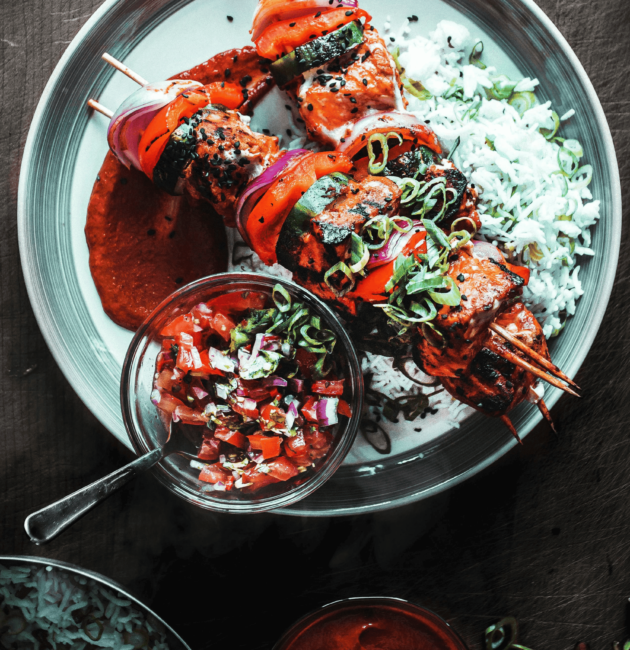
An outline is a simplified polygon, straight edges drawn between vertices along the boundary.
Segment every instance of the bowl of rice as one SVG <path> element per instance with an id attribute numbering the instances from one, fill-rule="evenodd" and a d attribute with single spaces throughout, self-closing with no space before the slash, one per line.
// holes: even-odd
<path id="1" fill-rule="evenodd" d="M 30 556 L 0 556 L 0 647 L 13 650 L 41 650 L 51 648 L 70 650 L 85 650 L 89 648 L 107 648 L 111 650 L 138 650 L 145 647 L 154 650 L 191 650 L 181 637 L 163 620 L 121 586 L 103 576 L 68 563 Z"/>

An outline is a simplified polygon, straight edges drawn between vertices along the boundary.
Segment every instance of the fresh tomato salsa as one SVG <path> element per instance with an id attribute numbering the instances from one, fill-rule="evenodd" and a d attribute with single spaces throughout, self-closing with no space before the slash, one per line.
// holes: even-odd
<path id="1" fill-rule="evenodd" d="M 275 285 L 272 295 L 251 291 L 229 293 L 197 305 L 189 312 L 175 317 L 161 330 L 162 348 L 158 355 L 152 400 L 168 426 L 172 422 L 198 427 L 198 461 L 193 461 L 193 467 L 200 470 L 199 479 L 220 491 L 240 490 L 251 493 L 276 483 L 301 480 L 297 478 L 314 471 L 331 450 L 335 437 L 336 425 L 353 414 L 346 398 L 351 390 L 343 376 L 343 366 L 335 349 L 336 337 L 305 304 L 295 301 L 282 285 Z"/>

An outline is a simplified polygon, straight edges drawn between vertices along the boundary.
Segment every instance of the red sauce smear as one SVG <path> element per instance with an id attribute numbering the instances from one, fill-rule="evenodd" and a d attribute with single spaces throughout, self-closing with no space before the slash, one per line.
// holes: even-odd
<path id="1" fill-rule="evenodd" d="M 209 204 L 198 202 L 187 196 L 173 197 L 156 188 L 146 176 L 134 169 L 128 170 L 109 151 L 97 177 L 89 203 L 85 231 L 90 254 L 90 270 L 105 312 L 116 324 L 135 331 L 161 301 L 183 285 L 205 276 L 226 271 L 228 261 L 225 225 Z M 266 60 L 260 58 L 253 47 L 225 51 L 197 66 L 174 77 L 180 79 L 191 79 L 207 84 L 228 79 L 243 85 L 247 99 L 240 111 L 250 113 L 253 107 L 273 85 Z"/>
<path id="2" fill-rule="evenodd" d="M 364 600 L 361 604 L 344 602 L 326 608 L 322 611 L 308 617 L 283 639 L 277 650 L 403 650 L 466 650 L 466 646 L 445 622 L 433 613 L 404 603 L 371 605 Z"/>

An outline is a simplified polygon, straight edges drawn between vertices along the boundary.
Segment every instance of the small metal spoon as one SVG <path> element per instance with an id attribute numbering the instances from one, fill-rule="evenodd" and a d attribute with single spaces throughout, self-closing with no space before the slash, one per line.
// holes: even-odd
<path id="1" fill-rule="evenodd" d="M 50 541 L 93 508 L 133 479 L 171 454 L 179 454 L 191 460 L 197 460 L 197 457 L 181 450 L 183 436 L 179 433 L 180 429 L 171 422 L 165 444 L 161 447 L 153 450 L 114 472 L 28 516 L 25 521 L 25 530 L 31 541 L 37 544 L 44 544 Z"/>

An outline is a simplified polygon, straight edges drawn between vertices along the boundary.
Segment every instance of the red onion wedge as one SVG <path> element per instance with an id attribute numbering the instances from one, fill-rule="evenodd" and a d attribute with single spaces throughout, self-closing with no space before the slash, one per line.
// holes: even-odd
<path id="1" fill-rule="evenodd" d="M 371 256 L 366 266 L 368 270 L 381 266 L 390 262 L 397 258 L 405 246 L 414 235 L 421 230 L 425 231 L 421 221 L 413 221 L 412 228 L 407 232 L 401 232 L 397 231 L 393 232 L 386 244 L 381 248 L 374 251 Z"/>
<path id="2" fill-rule="evenodd" d="M 273 22 L 295 18 L 299 18 L 306 15 L 317 12 L 317 10 L 325 10 L 333 8 L 328 0 L 259 0 L 253 17 L 251 33 L 253 42 L 257 41 L 267 27 Z M 341 6 L 346 6 L 350 8 L 358 8 L 358 0 L 335 0 L 334 8 Z"/>
<path id="3" fill-rule="evenodd" d="M 142 172 L 138 156 L 138 147 L 144 131 L 155 115 L 165 106 L 186 90 L 203 86 L 199 82 L 188 80 L 168 80 L 147 85 L 137 90 L 123 101 L 114 114 L 110 122 L 107 136 L 109 146 L 118 159 L 128 168 L 134 167 Z"/>
<path id="4" fill-rule="evenodd" d="M 365 117 L 355 123 L 351 135 L 337 147 L 337 151 L 343 152 L 351 158 L 367 145 L 367 136 L 376 133 L 383 133 L 396 132 L 405 140 L 414 142 L 414 144 L 427 146 L 438 154 L 442 154 L 442 148 L 435 133 L 420 120 L 411 113 L 396 111 L 389 111 L 372 114 Z"/>
<path id="5" fill-rule="evenodd" d="M 237 227 L 241 236 L 246 243 L 251 246 L 246 227 L 249 215 L 261 197 L 262 197 L 269 187 L 284 170 L 288 164 L 299 156 L 310 153 L 307 149 L 297 149 L 286 152 L 282 158 L 268 168 L 248 185 L 242 194 L 237 205 L 236 212 L 236 221 Z"/>
<path id="6" fill-rule="evenodd" d="M 319 400 L 316 405 L 316 410 L 318 421 L 321 426 L 330 426 L 338 423 L 337 408 L 339 400 L 338 398 L 326 397 Z"/>

